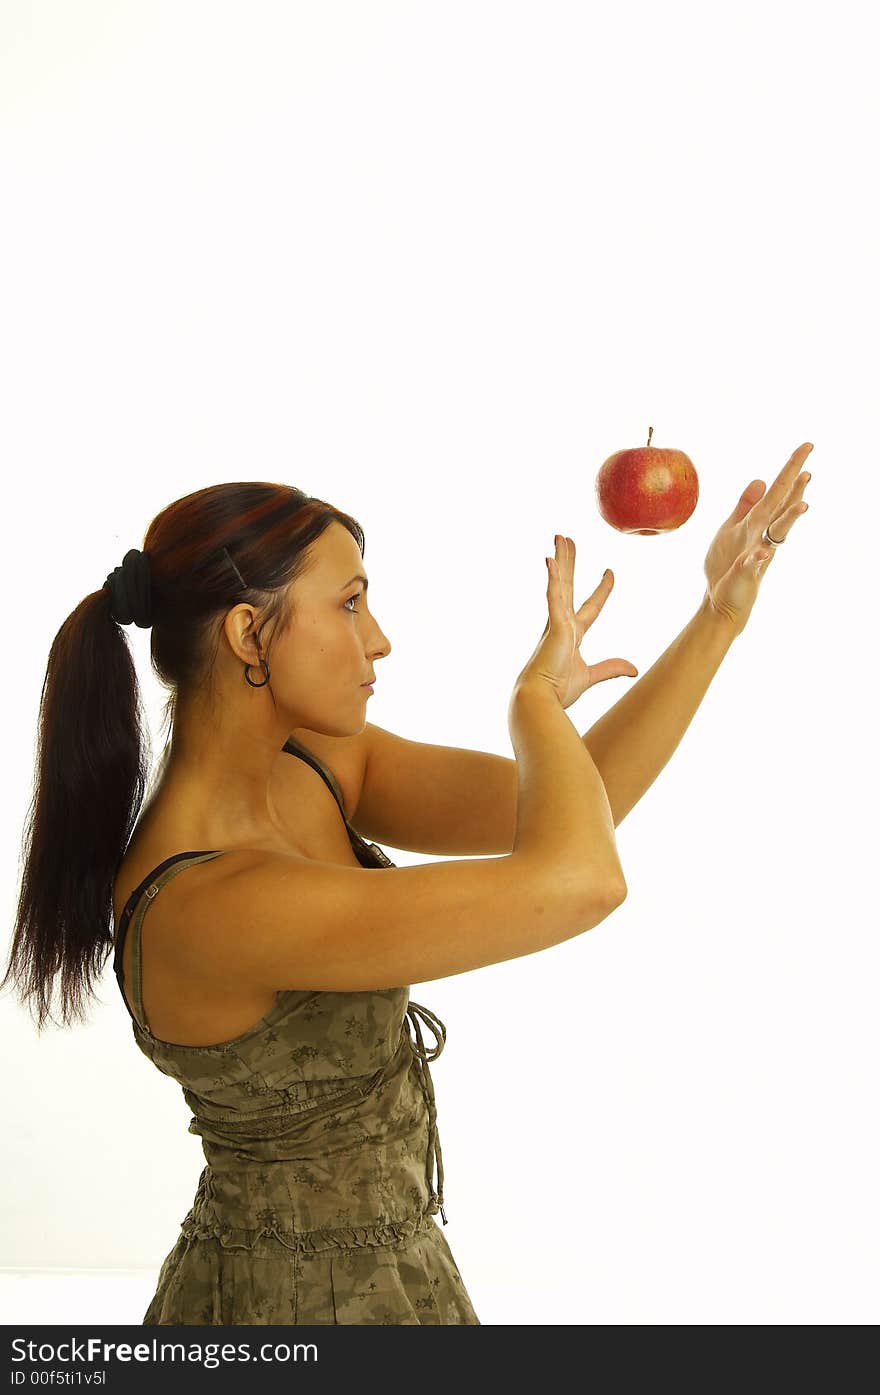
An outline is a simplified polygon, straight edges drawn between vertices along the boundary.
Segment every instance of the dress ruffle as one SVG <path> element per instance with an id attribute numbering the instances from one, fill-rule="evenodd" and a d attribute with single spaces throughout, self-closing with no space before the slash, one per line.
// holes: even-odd
<path id="1" fill-rule="evenodd" d="M 143 1325 L 481 1325 L 441 1228 L 426 1215 L 380 1225 L 307 1232 L 293 1236 L 277 1227 L 240 1231 L 191 1224 L 163 1263 L 156 1290 L 143 1319 Z M 233 1249 L 236 1237 L 245 1244 Z"/>
<path id="2" fill-rule="evenodd" d="M 200 1221 L 188 1215 L 181 1224 L 181 1235 L 190 1240 L 215 1240 L 225 1249 L 242 1249 L 252 1251 L 265 1239 L 274 1239 L 291 1251 L 314 1253 L 324 1250 L 365 1246 L 384 1246 L 436 1228 L 432 1218 L 440 1207 L 433 1199 L 424 1213 L 411 1218 L 361 1226 L 328 1227 L 301 1232 L 271 1224 L 256 1228 L 232 1227 L 219 1222 Z"/>

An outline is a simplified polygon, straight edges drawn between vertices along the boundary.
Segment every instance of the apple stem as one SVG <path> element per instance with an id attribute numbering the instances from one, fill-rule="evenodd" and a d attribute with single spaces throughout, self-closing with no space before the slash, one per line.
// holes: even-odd
<path id="1" fill-rule="evenodd" d="M 647 446 L 650 447 L 651 443 L 651 438 L 653 431 L 653 427 L 649 427 L 649 433 L 648 437 Z"/>

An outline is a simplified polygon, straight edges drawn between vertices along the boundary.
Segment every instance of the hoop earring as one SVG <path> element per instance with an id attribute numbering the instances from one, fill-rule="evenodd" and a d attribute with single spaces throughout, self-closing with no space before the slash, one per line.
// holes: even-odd
<path id="1" fill-rule="evenodd" d="M 270 669 L 266 658 L 261 658 L 259 662 L 265 673 L 265 679 L 261 682 L 257 683 L 250 679 L 248 670 L 252 666 L 247 663 L 244 667 L 244 674 L 246 682 L 252 687 L 259 688 L 266 686 L 270 678 Z"/>

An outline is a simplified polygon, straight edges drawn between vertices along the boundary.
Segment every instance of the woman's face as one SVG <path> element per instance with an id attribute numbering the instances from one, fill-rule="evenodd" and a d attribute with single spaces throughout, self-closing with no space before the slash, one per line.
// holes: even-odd
<path id="1" fill-rule="evenodd" d="M 390 652 L 391 645 L 371 614 L 367 600 L 364 563 L 355 539 L 344 526 L 333 521 L 311 547 L 312 567 L 292 585 L 293 615 L 285 633 L 269 645 L 270 681 L 276 704 L 289 718 L 290 732 L 301 728 L 344 737 L 364 729 L 370 695 L 364 684 L 377 676 L 376 661 Z M 256 681 L 263 676 L 258 666 L 249 670 Z"/>

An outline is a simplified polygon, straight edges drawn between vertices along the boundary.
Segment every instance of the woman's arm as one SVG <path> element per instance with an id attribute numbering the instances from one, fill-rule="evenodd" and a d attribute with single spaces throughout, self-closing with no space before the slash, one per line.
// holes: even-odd
<path id="1" fill-rule="evenodd" d="M 696 613 L 655 663 L 581 738 L 605 783 L 615 828 L 646 791 L 672 756 L 737 633 L 735 626 L 711 606 L 706 596 Z"/>
<path id="2" fill-rule="evenodd" d="M 763 577 L 773 557 L 807 507 L 802 497 L 811 473 L 801 469 L 813 446 L 808 441 L 796 448 L 768 491 L 762 479 L 751 480 L 712 540 L 703 566 L 708 586 L 698 611 L 653 666 L 582 738 L 604 782 L 616 827 L 650 786 L 677 747 L 730 645 L 747 623 Z"/>

